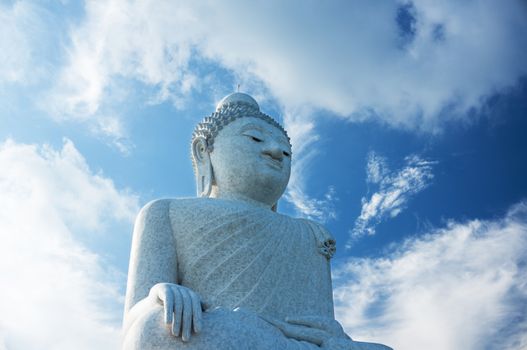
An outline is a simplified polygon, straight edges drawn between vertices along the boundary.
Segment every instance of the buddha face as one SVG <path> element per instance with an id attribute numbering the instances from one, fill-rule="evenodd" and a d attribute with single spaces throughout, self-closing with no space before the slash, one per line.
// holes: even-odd
<path id="1" fill-rule="evenodd" d="M 289 143 L 282 131 L 261 119 L 249 117 L 242 117 L 228 124 L 219 132 L 214 141 L 214 148 L 210 155 L 214 179 L 211 197 L 239 199 L 255 201 L 270 207 L 275 204 L 285 190 L 290 176 L 291 164 L 291 151 Z"/>

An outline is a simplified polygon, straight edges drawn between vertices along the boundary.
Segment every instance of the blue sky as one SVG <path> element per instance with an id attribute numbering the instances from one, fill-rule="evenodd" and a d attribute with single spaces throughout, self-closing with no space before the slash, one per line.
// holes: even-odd
<path id="1" fill-rule="evenodd" d="M 398 349 L 527 349 L 527 137 L 527 5 L 522 1 L 330 1 L 182 2 L 160 1 L 0 1 L 0 279 L 0 349 L 112 349 L 118 346 L 133 218 L 141 206 L 154 198 L 195 196 L 189 146 L 193 125 L 212 112 L 217 101 L 238 88 L 256 97 L 263 111 L 282 121 L 292 138 L 294 163 L 290 184 L 278 211 L 323 222 L 337 239 L 338 249 L 333 265 L 337 317 L 354 339 L 381 341 Z"/>

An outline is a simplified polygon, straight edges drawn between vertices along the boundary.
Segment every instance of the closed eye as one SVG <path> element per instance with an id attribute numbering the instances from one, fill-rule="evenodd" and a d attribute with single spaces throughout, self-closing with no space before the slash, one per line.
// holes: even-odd
<path id="1" fill-rule="evenodd" d="M 290 153 L 285 151 L 283 151 L 283 155 L 286 157 L 289 157 L 290 155 Z"/>
<path id="2" fill-rule="evenodd" d="M 253 141 L 258 142 L 262 142 L 263 140 L 259 138 L 254 136 L 250 136 Z"/>

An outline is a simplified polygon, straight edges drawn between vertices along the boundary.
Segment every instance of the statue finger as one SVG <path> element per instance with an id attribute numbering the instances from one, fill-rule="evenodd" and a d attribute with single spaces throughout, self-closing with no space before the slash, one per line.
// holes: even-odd
<path id="1" fill-rule="evenodd" d="M 277 319 L 276 318 L 264 315 L 260 315 L 260 318 L 271 324 L 279 329 L 283 329 L 281 328 L 286 327 L 289 325 L 287 323 Z"/>
<path id="2" fill-rule="evenodd" d="M 183 306 L 183 299 L 178 287 L 173 289 L 174 299 L 174 317 L 172 325 L 172 334 L 177 337 L 179 337 L 181 333 L 182 314 Z"/>
<path id="3" fill-rule="evenodd" d="M 301 329 L 297 329 L 292 327 L 287 329 L 286 335 L 287 335 L 291 338 L 299 340 L 307 341 L 317 345 L 321 345 L 330 335 L 325 332 L 314 328 L 308 329 L 305 328 Z"/>
<path id="4" fill-rule="evenodd" d="M 310 328 L 303 326 L 288 325 L 281 328 L 281 329 L 285 336 L 294 339 L 301 341 L 306 341 L 317 345 L 321 345 L 327 338 L 332 337 L 328 333 L 320 329 Z"/>
<path id="5" fill-rule="evenodd" d="M 174 296 L 170 287 L 166 286 L 165 286 L 159 298 L 163 301 L 164 306 L 165 322 L 167 324 L 171 324 L 173 319 L 174 305 Z"/>
<path id="6" fill-rule="evenodd" d="M 192 318 L 193 328 L 195 333 L 199 333 L 201 331 L 202 321 L 202 311 L 200 299 L 196 293 L 189 293 L 191 297 L 192 307 L 193 312 L 192 313 Z"/>
<path id="7" fill-rule="evenodd" d="M 298 316 L 296 317 L 287 317 L 285 322 L 292 324 L 305 326 L 320 329 L 330 333 L 335 336 L 341 336 L 344 332 L 342 327 L 336 320 L 329 318 L 317 316 Z"/>
<path id="8" fill-rule="evenodd" d="M 181 290 L 181 294 L 183 302 L 182 323 L 182 340 L 186 342 L 190 339 L 191 334 L 192 318 L 192 303 L 191 299 L 187 290 Z"/>
<path id="9" fill-rule="evenodd" d="M 312 328 L 302 325 L 294 325 L 287 322 L 282 321 L 278 319 L 266 316 L 259 316 L 264 320 L 278 328 L 286 337 L 291 338 L 298 340 L 310 342 L 317 345 L 323 344 L 321 343 L 330 336 L 328 333 L 320 329 Z"/>
<path id="10" fill-rule="evenodd" d="M 320 317 L 314 316 L 299 316 L 295 317 L 286 317 L 285 321 L 291 324 L 304 326 L 321 329 L 325 329 L 327 327 L 327 323 L 323 321 Z"/>

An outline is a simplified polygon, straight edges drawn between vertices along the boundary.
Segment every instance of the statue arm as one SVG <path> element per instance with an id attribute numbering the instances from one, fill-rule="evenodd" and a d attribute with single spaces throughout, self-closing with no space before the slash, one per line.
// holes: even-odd
<path id="1" fill-rule="evenodd" d="M 177 261 L 176 246 L 170 218 L 170 206 L 171 200 L 164 199 L 150 202 L 139 213 L 134 226 L 124 314 L 124 332 L 125 336 L 134 323 L 146 314 L 157 304 L 163 306 L 167 326 L 171 324 L 172 334 L 176 336 L 182 336 L 184 341 L 189 340 L 192 324 L 195 332 L 199 332 L 201 320 L 201 307 L 199 296 L 189 289 L 177 284 Z"/>
<path id="2" fill-rule="evenodd" d="M 151 288 L 158 283 L 177 283 L 177 261 L 175 241 L 170 220 L 169 208 L 170 204 L 170 200 L 166 199 L 161 199 L 149 203 L 143 207 L 137 217 L 134 228 L 130 258 L 125 306 L 125 317 L 137 303 L 147 297 Z"/>

